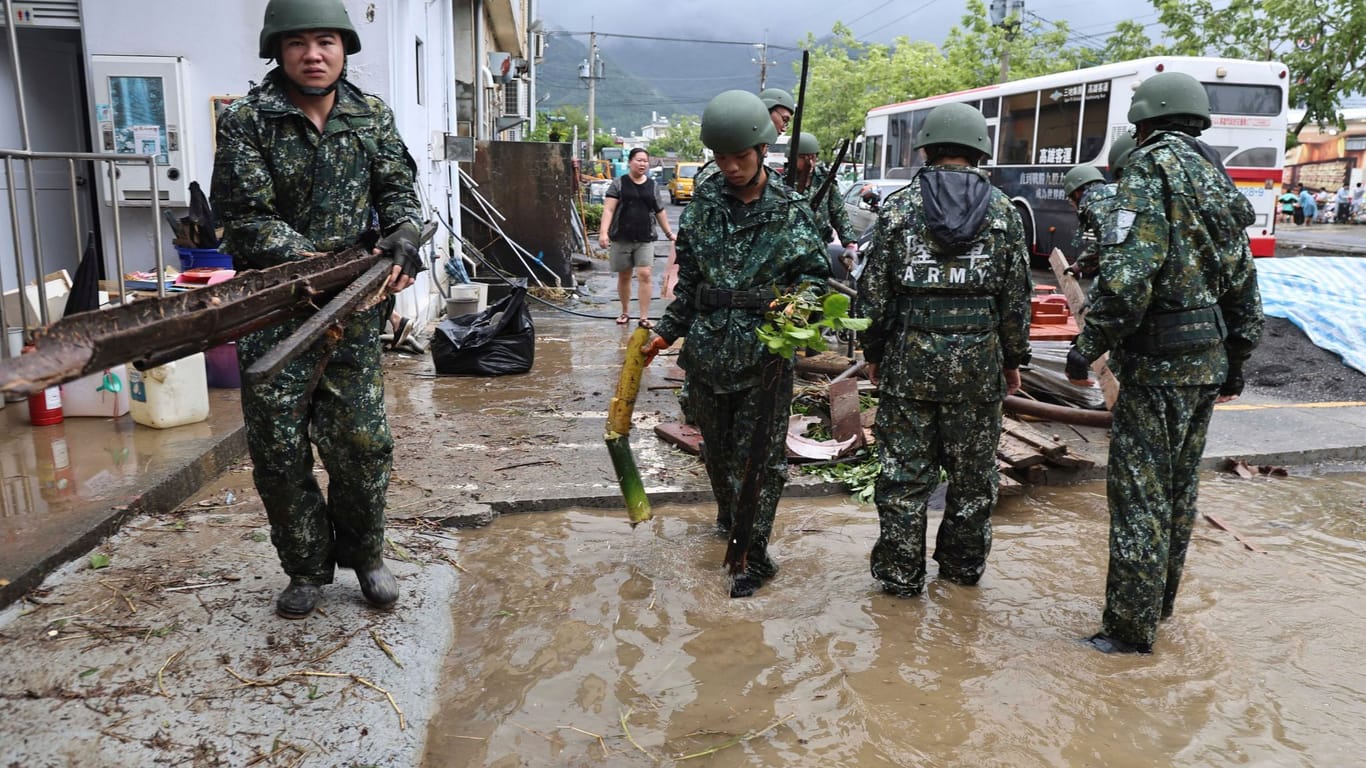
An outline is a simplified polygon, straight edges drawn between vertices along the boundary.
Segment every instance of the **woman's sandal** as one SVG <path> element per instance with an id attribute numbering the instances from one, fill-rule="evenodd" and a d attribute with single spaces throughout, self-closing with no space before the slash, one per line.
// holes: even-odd
<path id="1" fill-rule="evenodd" d="M 623 325 L 627 323 L 630 319 L 628 313 L 621 313 L 616 319 L 616 324 Z"/>
<path id="2" fill-rule="evenodd" d="M 639 327 L 649 329 L 653 329 L 654 325 L 652 321 L 647 318 L 641 318 L 638 323 Z"/>

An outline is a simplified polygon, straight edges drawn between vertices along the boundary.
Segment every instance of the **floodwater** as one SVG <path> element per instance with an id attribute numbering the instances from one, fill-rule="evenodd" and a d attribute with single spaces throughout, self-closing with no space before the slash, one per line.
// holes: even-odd
<path id="1" fill-rule="evenodd" d="M 1215 514 L 1264 553 L 1255 553 L 1206 521 L 1198 522 L 1176 615 L 1162 625 L 1153 656 L 1104 656 L 1078 642 L 1098 629 L 1105 577 L 1107 523 L 1103 483 L 1040 489 L 1001 501 L 988 573 L 976 589 L 934 580 L 921 598 L 906 600 L 880 594 L 868 574 L 867 555 L 877 531 L 876 511 L 842 499 L 788 500 L 779 511 L 774 550 L 783 571 L 753 599 L 731 601 L 720 569 L 725 542 L 710 532 L 710 505 L 657 507 L 657 519 L 631 531 L 623 514 L 592 511 L 502 517 L 486 529 L 462 536 L 463 587 L 455 605 L 456 636 L 443 681 L 442 709 L 429 731 L 427 766 L 1155 766 L 1319 766 L 1359 764 L 1366 747 L 1366 676 L 1357 654 L 1366 628 L 1366 473 L 1247 480 L 1205 475 L 1201 511 Z"/>

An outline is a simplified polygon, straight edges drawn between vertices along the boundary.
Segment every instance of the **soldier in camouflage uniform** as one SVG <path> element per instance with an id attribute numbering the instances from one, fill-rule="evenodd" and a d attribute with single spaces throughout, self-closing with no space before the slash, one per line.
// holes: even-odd
<path id="1" fill-rule="evenodd" d="M 848 250 L 857 251 L 857 237 L 836 187 L 833 182 L 820 202 L 812 201 L 817 230 L 825 243 L 835 238 Z M 798 136 L 797 180 L 796 189 L 811 198 L 821 189 L 832 172 L 828 167 L 818 161 L 820 145 L 814 134 L 803 132 Z"/>
<path id="2" fill-rule="evenodd" d="M 997 501 L 999 477 L 995 457 L 1000 432 L 1003 398 L 1020 387 L 1019 367 L 1031 358 L 1028 344 L 1030 283 L 1024 228 L 1015 208 L 976 165 L 991 153 L 984 117 L 975 108 L 951 103 L 931 110 L 913 147 L 924 150 L 927 164 L 908 185 L 884 200 L 874 230 L 871 254 L 858 282 L 860 306 L 872 323 L 862 338 L 870 377 L 881 386 L 875 426 L 882 468 L 874 491 L 882 530 L 871 554 L 871 573 L 889 593 L 904 597 L 919 595 L 925 585 L 926 504 L 944 469 L 949 485 L 934 555 L 942 578 L 964 585 L 975 585 L 983 574 L 991 542 L 990 517 Z"/>
<path id="3" fill-rule="evenodd" d="M 1099 255 L 1099 241 L 1102 225 L 1111 210 L 1115 192 L 1115 185 L 1106 183 L 1102 174 L 1095 166 L 1081 165 L 1070 169 L 1064 177 L 1064 194 L 1077 210 L 1079 225 L 1074 243 L 1078 256 L 1067 271 L 1082 277 L 1092 277 L 1098 269 Z"/>
<path id="4" fill-rule="evenodd" d="M 747 597 L 778 571 L 766 548 L 787 474 L 785 443 L 793 380 L 793 362 L 770 354 L 756 333 L 777 291 L 786 292 L 808 283 L 822 293 L 829 271 L 824 247 L 817 234 L 806 198 L 784 187 L 762 164 L 764 152 L 776 134 L 762 102 L 752 92 L 728 91 L 713 98 L 702 115 L 701 139 L 715 154 L 720 173 L 701 185 L 680 219 L 677 242 L 678 296 L 667 308 L 645 352 L 651 354 L 685 338 L 678 364 L 685 370 L 689 412 L 703 434 L 706 466 L 718 507 L 717 525 L 728 532 L 740 513 L 739 494 L 761 405 L 770 401 L 764 459 L 753 463 L 762 484 L 755 517 L 746 570 L 733 578 L 731 597 Z M 761 378 L 776 375 L 777 397 L 761 397 Z"/>
<path id="5" fill-rule="evenodd" d="M 770 119 L 776 132 L 774 140 L 785 133 L 796 109 L 796 104 L 791 94 L 780 88 L 766 88 L 760 92 L 759 97 L 768 109 Z M 694 190 L 698 189 L 702 183 L 720 171 L 714 160 L 708 160 L 699 169 L 694 178 Z"/>
<path id="6" fill-rule="evenodd" d="M 222 248 L 233 255 L 237 269 L 260 268 L 350 246 L 377 218 L 385 235 L 378 246 L 397 260 L 387 288 L 394 293 L 410 285 L 421 263 L 417 253 L 419 207 L 414 188 L 415 166 L 396 130 L 392 111 L 377 97 L 365 94 L 344 78 L 346 55 L 360 51 L 360 42 L 340 0 L 272 0 L 267 4 L 259 55 L 281 62 L 248 95 L 232 104 L 219 119 L 212 189 L 213 203 L 224 226 Z M 338 342 L 319 341 L 267 382 L 243 387 L 242 405 L 255 482 L 271 522 L 271 537 L 290 583 L 277 600 L 277 613 L 286 618 L 304 618 L 316 608 L 322 584 L 331 583 L 335 566 L 354 568 L 368 602 L 387 609 L 398 599 L 397 583 L 382 561 L 385 500 L 393 445 L 384 410 L 380 334 L 390 307 L 383 305 L 347 317 Z M 237 343 L 243 371 L 304 322 L 294 320 L 248 334 Z M 315 443 L 330 477 L 327 499 L 313 476 L 313 447 Z"/>
<path id="7" fill-rule="evenodd" d="M 1107 475 L 1107 495 L 1111 518 L 1109 567 L 1102 630 L 1087 641 L 1101 652 L 1150 653 L 1160 620 L 1172 614 L 1196 511 L 1199 465 L 1214 404 L 1237 397 L 1243 388 L 1242 367 L 1260 338 L 1263 318 L 1246 228 L 1256 220 L 1253 208 L 1226 174 L 1215 151 L 1194 138 L 1210 126 L 1208 97 L 1198 81 L 1182 73 L 1162 73 L 1146 79 L 1136 91 L 1128 117 L 1137 127 L 1138 148 L 1129 156 L 1117 193 L 1114 215 L 1102 237 L 1100 271 L 1085 326 L 1068 356 L 1067 377 L 1079 382 L 1088 378 L 1089 363 L 1105 352 L 1122 388 L 1115 406 Z"/>

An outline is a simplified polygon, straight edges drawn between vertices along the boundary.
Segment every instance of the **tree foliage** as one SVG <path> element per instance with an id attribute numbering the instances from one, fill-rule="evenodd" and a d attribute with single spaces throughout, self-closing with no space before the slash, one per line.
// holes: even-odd
<path id="1" fill-rule="evenodd" d="M 990 25 L 983 0 L 969 0 L 959 24 L 951 29 L 942 47 L 900 36 L 889 45 L 859 41 L 847 26 L 836 23 L 828 40 L 819 44 L 811 34 L 800 44 L 810 51 L 810 70 L 803 130 L 816 134 L 824 147 L 833 147 L 839 138 L 854 135 L 863 128 L 867 111 L 875 107 L 999 82 L 1003 52 L 1010 51 L 1009 78 L 1013 80 L 1073 68 L 1090 59 L 1099 59 L 1100 53 L 1067 46 L 1068 28 L 1064 22 L 1044 22 L 1034 17 L 1025 18 L 1013 32 Z M 1138 45 L 1132 28 L 1122 38 L 1126 47 Z M 1133 25 L 1141 37 L 1142 27 Z"/>
<path id="2" fill-rule="evenodd" d="M 671 152 L 677 157 L 684 160 L 700 160 L 703 155 L 703 145 L 700 138 L 700 124 L 697 117 L 692 115 L 673 115 L 670 119 L 670 125 L 663 135 L 651 142 L 649 149 L 652 156 L 663 156 Z"/>
<path id="3" fill-rule="evenodd" d="M 1174 42 L 1171 51 L 1188 55 L 1214 55 L 1263 60 L 1275 60 L 1284 63 L 1290 72 L 1290 104 L 1306 109 L 1303 119 L 1289 131 L 1296 136 L 1308 123 L 1340 124 L 1338 113 L 1344 95 L 1366 91 L 1366 4 L 1358 0 L 1233 0 L 1217 10 L 1211 0 L 1150 0 Z"/>
<path id="4" fill-rule="evenodd" d="M 562 105 L 549 112 L 542 111 L 538 115 L 536 130 L 527 135 L 526 141 L 549 141 L 551 132 L 557 132 L 560 142 L 569 142 L 573 140 L 577 126 L 577 136 L 582 139 L 587 135 L 587 116 L 584 110 L 574 105 Z"/>

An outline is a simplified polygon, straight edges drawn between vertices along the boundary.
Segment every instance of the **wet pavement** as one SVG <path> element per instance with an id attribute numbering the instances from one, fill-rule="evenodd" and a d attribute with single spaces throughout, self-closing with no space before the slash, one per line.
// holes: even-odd
<path id="1" fill-rule="evenodd" d="M 830 764 L 937 762 L 959 753 L 990 764 L 993 745 L 1022 750 L 1021 765 L 1129 764 L 1154 750 L 1184 764 L 1232 764 L 1235 753 L 1269 764 L 1342 764 L 1363 746 L 1333 724 L 1359 721 L 1366 685 L 1334 680 L 1326 659 L 1366 627 L 1350 595 L 1362 585 L 1361 478 L 1315 479 L 1309 463 L 1363 460 L 1366 406 L 1249 396 L 1215 410 L 1206 460 L 1298 465 L 1289 481 L 1239 485 L 1209 474 L 1202 501 L 1274 551 L 1272 572 L 1304 575 L 1289 589 L 1224 534 L 1202 528 L 1199 573 L 1158 656 L 1133 666 L 1093 659 L 1068 644 L 1097 621 L 1104 566 L 1104 485 L 1035 489 L 1002 505 L 992 577 L 976 592 L 933 587 L 926 602 L 906 604 L 871 593 L 865 562 L 877 518 L 833 486 L 796 475 L 778 521 L 783 573 L 762 599 L 737 603 L 721 596 L 718 541 L 706 534 L 708 487 L 700 462 L 655 440 L 650 427 L 678 416 L 672 360 L 662 356 L 645 374 L 631 442 L 661 520 L 633 531 L 626 525 L 601 433 L 629 327 L 534 305 L 537 363 L 529 374 L 497 378 L 436 377 L 429 356 L 389 354 L 386 383 L 396 444 L 388 556 L 406 593 L 399 612 L 379 615 L 360 604 L 349 572 L 326 590 L 325 613 L 304 623 L 280 622 L 271 613 L 272 596 L 284 585 L 245 466 L 236 392 L 213 389 L 210 421 L 161 431 L 109 419 L 73 419 L 54 427 L 30 428 L 14 403 L 0 413 L 4 501 L 0 530 L 0 605 L 30 595 L 0 614 L 0 675 L 15 681 L 14 716 L 0 731 L 0 763 L 67 764 L 58 755 L 100 754 L 102 764 L 143 764 L 169 756 L 212 755 L 222 765 L 361 762 L 442 765 L 581 764 L 672 759 L 774 727 L 709 759 L 722 766 L 820 757 Z M 609 318 L 617 315 L 613 274 L 594 271 L 577 311 Z M 1104 462 L 1104 433 L 1036 425 Z M 1115 680 L 1138 687 L 1137 705 L 1172 708 L 1124 730 L 1132 707 L 1113 696 Z M 1357 701 L 1320 722 L 1298 711 L 1317 699 Z M 48 749 L 54 721 L 71 737 L 61 752 Z M 112 565 L 94 570 L 86 556 L 96 544 Z M 930 745 L 917 740 L 946 722 L 958 722 Z M 394 697 L 392 701 L 347 676 L 356 673 Z M 1258 613 L 1291 597 L 1285 616 Z M 1080 727 L 1083 734 L 1065 745 L 1056 734 Z M 1324 635 L 1325 613 L 1346 619 Z M 53 567 L 69 563 L 31 593 Z"/>

